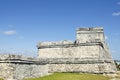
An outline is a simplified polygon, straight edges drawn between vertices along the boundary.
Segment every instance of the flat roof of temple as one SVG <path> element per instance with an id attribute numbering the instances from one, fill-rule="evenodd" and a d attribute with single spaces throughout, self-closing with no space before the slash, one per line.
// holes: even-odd
<path id="1" fill-rule="evenodd" d="M 77 28 L 77 31 L 103 31 L 103 27 L 90 27 L 88 28 Z"/>

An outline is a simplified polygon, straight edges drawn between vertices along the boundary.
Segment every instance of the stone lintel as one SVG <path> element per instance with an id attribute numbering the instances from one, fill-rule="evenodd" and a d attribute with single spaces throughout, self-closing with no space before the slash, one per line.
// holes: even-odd
<path id="1" fill-rule="evenodd" d="M 104 32 L 102 31 L 78 31 L 75 33 L 80 34 L 94 34 L 99 33 L 100 34 Z"/>
<path id="2" fill-rule="evenodd" d="M 92 42 L 90 43 L 80 43 L 74 44 L 76 43 L 72 44 L 67 44 L 63 45 L 65 44 L 57 45 L 38 45 L 38 47 L 37 45 L 38 49 L 51 48 L 65 48 L 74 47 L 83 46 L 87 46 L 100 45 L 103 43 L 99 42 Z"/>
<path id="3" fill-rule="evenodd" d="M 77 31 L 103 31 L 103 28 L 101 27 L 92 27 L 88 28 L 78 28 Z"/>
<path id="4" fill-rule="evenodd" d="M 0 60 L 0 63 L 7 63 L 20 64 L 34 64 L 39 65 L 52 64 L 95 64 L 100 63 L 98 64 L 107 63 L 113 63 L 113 60 L 109 59 L 104 60 L 106 59 L 103 60 L 101 59 L 102 60 L 98 59 L 87 59 L 73 58 L 48 58 L 46 59 L 41 59 L 37 61 L 30 60 L 32 61 L 26 60 L 16 60 L 12 59 L 6 60 Z"/>

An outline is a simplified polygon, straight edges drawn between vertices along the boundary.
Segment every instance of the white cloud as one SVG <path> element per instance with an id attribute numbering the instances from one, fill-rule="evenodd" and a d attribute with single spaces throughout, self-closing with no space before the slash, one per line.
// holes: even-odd
<path id="1" fill-rule="evenodd" d="M 114 50 L 109 51 L 112 53 L 116 53 L 118 51 Z"/>
<path id="2" fill-rule="evenodd" d="M 115 12 L 111 14 L 114 16 L 120 16 L 120 12 Z"/>
<path id="3" fill-rule="evenodd" d="M 12 35 L 16 34 L 16 31 L 14 30 L 10 30 L 6 31 L 1 31 L 2 34 L 8 35 Z"/>
<path id="4" fill-rule="evenodd" d="M 119 5 L 120 5 L 120 2 L 116 3 Z"/>
<path id="5" fill-rule="evenodd" d="M 108 36 L 105 36 L 105 40 L 109 39 L 108 38 Z"/>

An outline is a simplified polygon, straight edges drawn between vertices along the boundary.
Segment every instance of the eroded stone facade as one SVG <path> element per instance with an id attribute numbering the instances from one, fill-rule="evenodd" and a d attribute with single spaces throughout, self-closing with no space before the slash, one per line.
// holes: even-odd
<path id="1" fill-rule="evenodd" d="M 73 43 L 73 41 L 63 40 L 65 41 L 53 42 L 41 42 L 37 45 L 39 52 L 38 50 L 39 56 L 39 58 L 85 58 L 90 59 L 88 58 L 105 59 L 111 59 L 111 55 L 110 55 L 108 47 L 106 43 L 105 42 L 104 33 L 103 28 L 78 28 L 76 31 L 76 39 Z"/>
<path id="2" fill-rule="evenodd" d="M 0 55 L 0 78 L 3 78 L 5 80 L 22 80 L 26 78 L 32 78 L 44 76 L 49 74 L 48 71 L 48 66 L 43 60 L 42 62 L 38 59 L 27 57 L 26 57 L 19 55 L 15 55 L 9 54 L 11 55 Z"/>
<path id="3" fill-rule="evenodd" d="M 104 33 L 103 28 L 78 28 L 76 32 L 76 40 L 74 41 L 70 41 L 66 40 L 57 42 L 41 42 L 37 44 L 38 52 L 39 56 L 37 58 L 23 57 L 25 56 L 15 55 L 11 55 L 13 54 L 7 55 L 0 55 L 0 77 L 6 80 L 23 80 L 24 78 L 39 77 L 43 76 L 48 75 L 55 72 L 76 72 L 95 73 L 114 73 L 116 72 L 116 68 L 114 62 L 111 57 L 108 47 L 105 41 Z"/>
<path id="4" fill-rule="evenodd" d="M 103 28 L 99 27 L 94 27 L 96 28 L 78 28 L 76 31 L 76 40 L 74 41 L 70 41 L 66 40 L 57 42 L 42 42 L 38 43 L 37 47 L 38 47 L 39 58 L 43 58 L 44 59 L 48 58 L 56 60 L 57 58 L 58 62 L 50 64 L 48 65 L 50 66 L 49 69 L 50 72 L 80 72 L 103 73 L 114 73 L 116 70 L 114 63 L 111 56 L 109 52 L 109 49 L 105 41 L 104 32 Z M 67 57 L 69 63 L 69 61 L 70 61 L 69 65 L 60 60 L 62 58 L 64 61 Z M 78 61 L 77 65 L 76 63 L 76 59 L 79 59 L 83 61 Z M 74 63 L 72 63 L 70 59 L 74 59 Z M 107 60 L 108 60 L 108 62 L 104 61 Z M 99 60 L 100 62 L 96 61 Z M 102 60 L 103 62 L 100 61 Z M 62 63 L 59 63 L 60 62 Z M 82 63 L 83 62 L 85 63 Z M 89 63 L 90 62 L 92 63 Z"/>

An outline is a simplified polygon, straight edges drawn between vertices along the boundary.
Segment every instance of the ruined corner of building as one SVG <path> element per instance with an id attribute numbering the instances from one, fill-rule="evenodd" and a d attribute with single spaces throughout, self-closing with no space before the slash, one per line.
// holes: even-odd
<path id="1" fill-rule="evenodd" d="M 93 73 L 102 74 L 106 73 L 106 74 L 110 73 L 114 74 L 116 72 L 116 68 L 113 60 L 109 51 L 109 49 L 105 40 L 104 31 L 105 30 L 101 27 L 92 27 L 90 28 L 78 28 L 76 31 L 76 37 L 75 41 L 66 40 L 55 42 L 40 42 L 37 44 L 38 52 L 38 57 L 36 58 L 31 58 L 18 55 L 11 55 L 13 54 L 5 55 L 1 55 L 0 58 L 0 77 L 5 79 L 6 80 L 10 80 L 8 79 L 15 80 L 20 80 L 24 78 L 37 77 L 48 75 L 51 73 L 58 72 L 76 72 Z"/>

